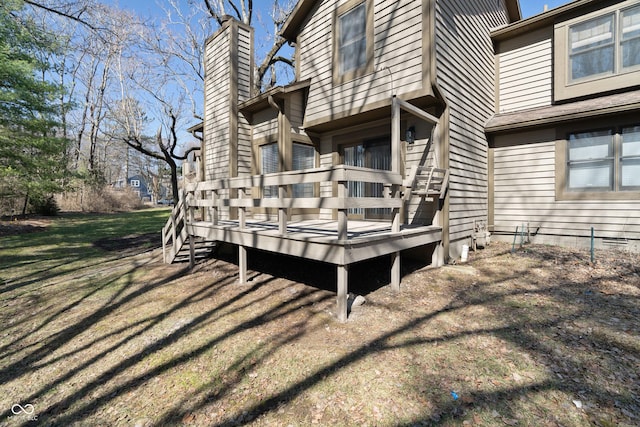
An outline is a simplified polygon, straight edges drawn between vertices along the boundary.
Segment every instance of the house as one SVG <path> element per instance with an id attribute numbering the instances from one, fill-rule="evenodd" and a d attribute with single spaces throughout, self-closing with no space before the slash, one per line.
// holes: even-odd
<path id="1" fill-rule="evenodd" d="M 630 38 L 615 49 L 637 49 L 636 16 L 625 8 L 638 1 L 610 2 L 583 0 L 523 21 L 517 0 L 299 0 L 281 32 L 295 47 L 296 80 L 291 84 L 253 95 L 253 29 L 229 18 L 205 44 L 205 104 L 199 182 L 189 186 L 162 233 L 167 262 L 188 242 L 193 261 L 196 238 L 237 245 L 241 282 L 246 281 L 247 247 L 321 261 L 336 265 L 337 317 L 346 321 L 349 265 L 363 260 L 381 257 L 390 258 L 392 289 L 399 290 L 401 255 L 418 247 L 435 267 L 459 257 L 479 226 L 494 227 L 498 237 L 508 238 L 522 222 L 536 228 L 535 239 L 548 233 L 550 212 L 539 213 L 535 206 L 544 201 L 544 209 L 554 209 L 557 216 L 572 215 L 565 220 L 558 219 L 558 236 L 575 223 L 589 192 L 563 186 L 559 197 L 556 192 L 569 176 L 574 184 L 591 173 L 583 157 L 591 153 L 589 148 L 568 149 L 556 136 L 574 118 L 558 119 L 561 110 L 599 104 L 601 98 L 625 101 L 602 113 L 605 118 L 617 113 L 623 130 L 634 123 L 624 113 L 636 93 L 625 89 L 640 80 L 631 73 L 592 98 L 590 83 L 579 89 L 573 80 L 559 88 L 552 69 L 539 77 L 544 62 L 535 56 L 541 49 L 559 56 L 558 46 L 536 47 L 557 39 L 567 40 L 579 15 L 592 16 L 604 3 L 620 22 L 631 22 Z M 589 204 L 592 213 L 607 222 L 611 216 L 620 219 L 620 231 L 638 230 L 636 195 L 626 189 L 637 169 L 637 143 L 616 142 L 624 152 L 614 159 L 611 168 L 625 170 L 615 189 Z M 548 57 L 564 77 L 571 57 L 563 62 Z M 554 170 L 550 186 L 537 192 L 550 168 Z M 526 101 L 520 93 L 526 76 L 531 94 Z M 605 200 L 619 209 L 616 213 L 601 202 Z M 612 204 L 612 196 L 628 197 Z M 626 141 L 627 130 L 615 137 Z M 539 89 L 537 77 L 546 82 Z"/>
<path id="2" fill-rule="evenodd" d="M 496 113 L 485 126 L 489 141 L 489 223 L 494 225 L 494 237 L 512 239 L 517 227 L 524 228 L 534 242 L 542 243 L 589 246 L 593 226 L 595 247 L 610 246 L 640 250 L 640 2 L 636 0 L 616 1 L 592 1 L 580 0 L 493 31 L 491 37 L 496 48 Z"/>

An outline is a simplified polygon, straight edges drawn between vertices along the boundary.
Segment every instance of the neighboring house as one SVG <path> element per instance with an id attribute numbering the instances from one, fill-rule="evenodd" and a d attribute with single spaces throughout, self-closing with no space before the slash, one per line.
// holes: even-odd
<path id="1" fill-rule="evenodd" d="M 580 18 L 602 8 L 615 15 L 616 51 L 637 48 L 637 16 L 623 8 L 639 3 L 583 0 L 521 22 L 518 0 L 300 0 L 285 24 L 282 35 L 295 45 L 296 80 L 291 84 L 253 97 L 253 29 L 230 18 L 205 44 L 205 109 L 199 183 L 187 186 L 188 197 L 182 199 L 164 230 L 165 259 L 171 261 L 184 242 L 191 241 L 191 254 L 195 253 L 192 236 L 235 244 L 239 249 L 240 281 L 246 281 L 246 248 L 253 248 L 327 262 L 337 266 L 338 319 L 346 319 L 349 264 L 376 257 L 391 256 L 391 287 L 399 289 L 401 252 L 419 247 L 434 266 L 458 258 L 478 225 L 493 226 L 498 233 L 513 235 L 516 226 L 526 222 L 541 237 L 555 216 L 558 226 L 552 234 L 576 237 L 567 230 L 582 215 L 583 204 L 605 223 L 617 218 L 616 232 L 638 230 L 637 195 L 627 186 L 637 186 L 637 144 L 626 140 L 634 115 L 623 115 L 629 105 L 638 105 L 636 92 L 621 91 L 639 79 L 632 64 L 616 74 L 605 88 L 608 116 L 613 140 L 606 160 L 612 172 L 611 192 L 600 188 L 596 201 L 584 201 L 594 194 L 565 185 L 565 175 L 583 187 L 593 171 L 604 166 L 594 161 L 592 172 L 586 160 L 600 148 L 576 127 L 561 135 L 577 135 L 577 149 L 569 150 L 556 133 L 570 121 L 559 121 L 560 112 L 576 104 L 575 118 L 601 103 L 588 97 L 594 93 L 589 75 L 563 82 L 569 61 L 589 62 L 583 57 L 564 57 L 561 49 Z M 556 80 L 552 82 L 551 57 L 538 58 L 556 51 Z M 540 122 L 536 110 L 547 114 Z"/>
<path id="2" fill-rule="evenodd" d="M 497 114 L 487 123 L 486 130 L 489 137 L 489 223 L 494 225 L 494 234 L 512 240 L 516 227 L 524 226 L 534 242 L 588 246 L 593 226 L 596 246 L 616 245 L 640 251 L 640 1 L 592 1 L 580 0 L 494 31 L 491 35 L 496 48 Z"/>
<path id="3" fill-rule="evenodd" d="M 127 179 L 127 184 L 130 189 L 142 200 L 146 200 L 151 201 L 152 195 L 150 186 L 148 186 L 146 181 L 143 176 L 139 175 L 135 175 Z"/>

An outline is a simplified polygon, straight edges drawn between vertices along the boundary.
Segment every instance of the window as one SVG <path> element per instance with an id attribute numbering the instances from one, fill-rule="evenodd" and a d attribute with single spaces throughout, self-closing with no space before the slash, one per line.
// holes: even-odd
<path id="1" fill-rule="evenodd" d="M 264 174 L 275 173 L 279 171 L 279 152 L 277 143 L 271 143 L 260 147 L 261 159 L 261 173 Z M 278 198 L 278 186 L 263 186 L 263 198 Z"/>
<path id="2" fill-rule="evenodd" d="M 140 180 L 133 180 L 133 178 L 130 182 L 131 187 L 140 187 Z"/>
<path id="3" fill-rule="evenodd" d="M 622 11 L 622 24 L 621 45 L 622 67 L 624 69 L 640 65 L 640 5 L 632 8 Z"/>
<path id="4" fill-rule="evenodd" d="M 568 142 L 568 168 L 569 172 L 568 181 L 568 186 L 569 190 L 611 190 L 613 186 L 613 172 L 614 168 L 613 147 L 613 139 L 611 131 L 607 130 L 605 131 L 589 132 L 570 134 Z"/>
<path id="5" fill-rule="evenodd" d="M 339 84 L 356 78 L 373 71 L 373 10 L 370 0 L 351 0 L 338 8 L 334 20 L 334 67 L 334 83 Z"/>
<path id="6" fill-rule="evenodd" d="M 366 13 L 365 4 L 363 3 L 338 18 L 340 31 L 339 40 L 339 66 L 341 75 L 348 71 L 356 70 L 366 64 Z"/>
<path id="7" fill-rule="evenodd" d="M 640 190 L 640 125 L 583 132 L 570 133 L 567 139 L 566 159 L 567 159 L 566 191 L 570 193 L 589 192 L 615 192 L 636 191 Z"/>
<path id="8" fill-rule="evenodd" d="M 574 81 L 583 78 L 606 74 L 612 74 L 615 69 L 614 65 L 615 51 L 614 22 L 614 15 L 612 14 L 575 25 L 570 28 L 570 64 L 571 80 Z"/>
<path id="9" fill-rule="evenodd" d="M 292 170 L 300 170 L 311 169 L 315 167 L 315 150 L 313 146 L 294 142 L 292 149 L 293 158 L 292 159 Z M 315 197 L 314 183 L 303 183 L 301 184 L 293 184 L 292 189 L 293 197 L 298 198 Z"/>
<path id="10" fill-rule="evenodd" d="M 621 163 L 621 188 L 624 190 L 640 190 L 640 126 L 622 128 L 621 143 L 622 145 L 620 163 Z"/>
<path id="11" fill-rule="evenodd" d="M 554 34 L 555 100 L 562 100 L 616 90 L 638 85 L 640 78 L 640 6 L 634 0 L 627 1 L 569 21 L 560 23 L 555 26 Z"/>

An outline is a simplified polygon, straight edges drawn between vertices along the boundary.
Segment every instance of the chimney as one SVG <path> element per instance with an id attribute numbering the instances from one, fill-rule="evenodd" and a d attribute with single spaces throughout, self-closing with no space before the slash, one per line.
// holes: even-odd
<path id="1" fill-rule="evenodd" d="M 203 137 L 205 180 L 210 180 L 241 176 L 251 174 L 250 157 L 238 155 L 251 149 L 250 130 L 248 122 L 238 110 L 238 105 L 250 98 L 253 85 L 253 28 L 229 17 L 223 23 L 220 29 L 205 41 L 204 122 Z"/>

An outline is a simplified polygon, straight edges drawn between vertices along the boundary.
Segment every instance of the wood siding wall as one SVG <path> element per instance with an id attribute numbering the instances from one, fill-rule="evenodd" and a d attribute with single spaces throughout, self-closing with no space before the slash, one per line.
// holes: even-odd
<path id="1" fill-rule="evenodd" d="M 204 108 L 205 114 L 204 120 L 205 172 L 205 180 L 211 180 L 230 177 L 230 159 L 229 155 L 231 110 L 230 105 L 231 99 L 230 95 L 231 89 L 231 64 L 230 47 L 231 31 L 228 26 L 221 29 L 205 42 L 205 104 Z"/>
<path id="2" fill-rule="evenodd" d="M 237 30 L 237 73 L 238 77 L 237 92 L 237 102 L 241 103 L 250 99 L 253 87 L 253 29 L 242 25 L 238 25 Z M 237 176 L 251 175 L 251 158 L 252 142 L 251 127 L 244 115 L 235 113 L 238 115 L 238 163 Z M 237 103 L 235 110 L 237 113 Z"/>
<path id="3" fill-rule="evenodd" d="M 594 226 L 598 244 L 602 244 L 604 239 L 635 239 L 636 250 L 640 245 L 640 200 L 613 201 L 597 200 L 556 201 L 555 192 L 555 159 L 556 133 L 555 129 L 543 130 L 495 137 L 494 144 L 496 148 L 492 148 L 494 170 L 493 195 L 494 202 L 493 213 L 496 237 L 511 240 L 517 226 L 528 223 L 532 233 L 538 232 L 533 239 L 537 243 L 563 244 L 589 246 L 590 227 Z"/>
<path id="4" fill-rule="evenodd" d="M 252 86 L 253 29 L 231 20 L 223 24 L 221 28 L 205 42 L 205 71 L 204 142 L 205 181 L 251 174 L 251 128 L 245 117 L 238 112 L 238 104 L 250 98 Z M 226 218 L 229 212 L 221 212 L 221 218 Z"/>
<path id="5" fill-rule="evenodd" d="M 552 84 L 553 80 L 552 69 L 552 27 L 525 34 L 501 43 L 498 48 L 498 55 L 499 113 L 504 113 L 552 105 Z"/>
<path id="6" fill-rule="evenodd" d="M 422 24 L 423 0 L 376 0 L 372 2 L 374 6 L 374 72 L 344 83 L 333 85 L 333 52 L 332 25 L 334 10 L 346 2 L 342 0 L 324 0 L 318 6 L 299 36 L 299 73 L 298 80 L 313 78 L 308 100 L 306 114 L 306 123 L 317 124 L 327 122 L 334 118 L 365 111 L 371 106 L 382 101 L 391 101 L 392 89 L 397 95 L 423 89 L 422 36 L 423 38 Z"/>
<path id="7" fill-rule="evenodd" d="M 462 243 L 467 243 L 475 220 L 487 220 L 488 174 L 487 168 L 488 152 L 484 126 L 495 110 L 495 73 L 494 50 L 489 35 L 490 30 L 508 22 L 503 1 L 481 0 L 471 2 L 464 0 L 438 0 L 436 4 L 436 40 L 437 80 L 440 88 L 444 91 L 449 110 L 449 164 L 450 176 L 449 199 L 449 218 L 450 256 L 455 258 L 460 254 Z"/>

